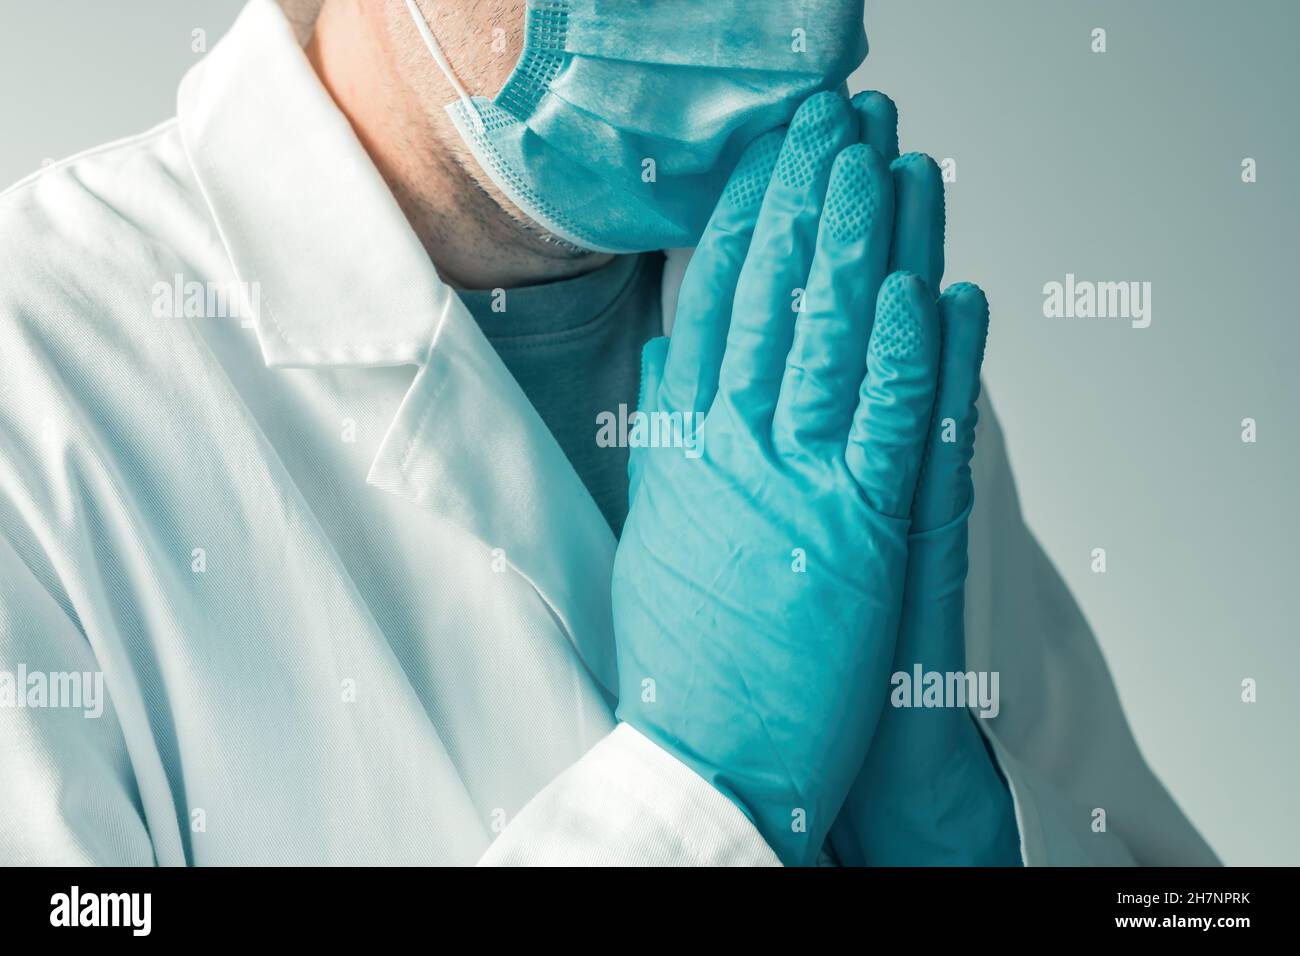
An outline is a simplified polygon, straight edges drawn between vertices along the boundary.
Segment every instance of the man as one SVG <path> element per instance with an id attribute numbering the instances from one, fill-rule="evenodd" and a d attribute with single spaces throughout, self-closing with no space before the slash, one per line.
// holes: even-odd
<path id="1" fill-rule="evenodd" d="M 609 101 L 647 105 L 613 53 L 722 43 L 699 24 L 662 17 L 662 35 L 619 46 L 579 16 L 586 5 L 522 2 L 434 4 L 327 0 L 316 19 L 295 7 L 301 33 L 271 0 L 252 0 L 231 32 L 181 83 L 177 118 L 144 135 L 65 161 L 17 185 L 0 198 L 0 342 L 7 399 L 0 411 L 0 671 L 103 674 L 108 701 L 102 717 L 32 704 L 0 709 L 0 862 L 149 864 L 577 862 L 738 864 L 807 861 L 807 845 L 787 853 L 743 785 L 702 769 L 693 746 L 631 708 L 621 662 L 651 654 L 646 631 L 615 620 L 609 594 L 617 539 L 626 520 L 646 544 L 644 485 L 628 517 L 627 449 L 594 442 L 597 415 L 636 401 L 641 346 L 662 332 L 682 279 L 674 257 L 612 255 L 692 240 L 710 211 L 693 204 L 592 215 L 601 180 L 551 179 L 544 195 L 507 160 L 544 153 L 486 105 L 515 75 L 529 29 L 565 27 L 611 62 Z M 1206 863 L 1214 859 L 1138 755 L 1091 634 L 1021 521 L 996 425 L 986 408 L 978 440 L 965 631 L 967 667 L 1001 674 L 1001 712 L 980 721 L 995 782 L 1014 800 L 1015 848 L 1025 863 Z M 704 156 L 710 201 L 750 140 L 792 119 L 785 105 L 845 76 L 863 52 L 848 45 L 808 75 L 770 70 L 752 116 Z M 538 129 L 584 130 L 582 110 L 538 120 Z M 653 619 L 655 599 L 623 589 L 621 603 Z M 639 169 L 658 184 L 681 172 L 671 162 Z M 860 5 L 833 3 L 825 12 L 860 19 Z M 592 137 L 586 156 L 623 142 Z"/>

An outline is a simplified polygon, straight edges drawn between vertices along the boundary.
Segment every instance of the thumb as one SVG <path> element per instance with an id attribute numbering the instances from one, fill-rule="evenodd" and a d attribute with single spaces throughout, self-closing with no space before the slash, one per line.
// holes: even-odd
<path id="1" fill-rule="evenodd" d="M 637 402 L 637 410 L 650 415 L 659 410 L 660 400 L 659 396 L 670 339 L 664 335 L 649 340 L 642 349 L 640 384 Z M 644 448 L 632 447 L 629 456 L 629 506 L 635 500 L 643 469 Z"/>

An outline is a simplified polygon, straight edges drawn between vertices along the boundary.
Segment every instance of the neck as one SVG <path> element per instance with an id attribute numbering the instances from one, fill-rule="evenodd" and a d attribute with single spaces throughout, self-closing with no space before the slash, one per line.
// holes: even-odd
<path id="1" fill-rule="evenodd" d="M 453 286 L 468 289 L 510 288 L 557 280 L 590 271 L 609 261 L 610 256 L 578 250 L 555 240 L 516 210 L 481 171 L 441 106 L 455 98 L 455 93 L 435 67 L 410 24 L 390 20 L 383 11 L 389 5 L 326 2 L 305 52 L 319 77 L 386 181 L 442 278 Z M 510 66 L 488 62 L 472 80 L 478 85 L 494 82 L 497 90 Z M 471 92 L 480 92 L 463 77 Z"/>

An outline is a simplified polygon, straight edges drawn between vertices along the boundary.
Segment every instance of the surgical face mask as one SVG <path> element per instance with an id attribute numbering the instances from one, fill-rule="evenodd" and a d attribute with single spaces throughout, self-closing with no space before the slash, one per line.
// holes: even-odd
<path id="1" fill-rule="evenodd" d="M 510 201 L 544 229 L 573 244 L 594 251 L 623 253 L 694 245 L 741 151 L 757 136 L 789 121 L 800 102 L 815 91 L 838 88 L 867 53 L 862 0 L 527 0 L 524 46 L 519 62 L 496 99 L 469 95 L 457 78 L 414 0 L 405 2 L 436 63 L 460 97 L 446 108 L 481 167 Z"/>

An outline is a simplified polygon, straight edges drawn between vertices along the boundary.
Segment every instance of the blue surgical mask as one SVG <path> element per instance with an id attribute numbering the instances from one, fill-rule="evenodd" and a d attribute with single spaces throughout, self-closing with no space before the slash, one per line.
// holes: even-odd
<path id="1" fill-rule="evenodd" d="M 446 109 L 482 168 L 509 200 L 544 229 L 573 244 L 594 251 L 624 253 L 694 245 L 741 151 L 757 136 L 789 121 L 800 102 L 815 91 L 839 88 L 867 53 L 862 0 L 527 0 L 524 46 L 519 62 L 495 100 L 466 93 L 413 0 L 406 0 L 416 26 L 438 65 L 460 97 Z"/>

